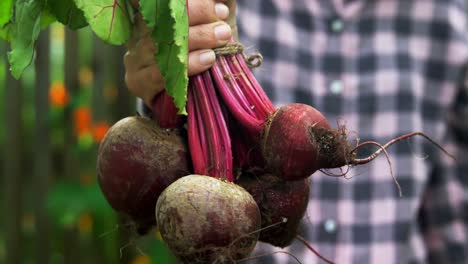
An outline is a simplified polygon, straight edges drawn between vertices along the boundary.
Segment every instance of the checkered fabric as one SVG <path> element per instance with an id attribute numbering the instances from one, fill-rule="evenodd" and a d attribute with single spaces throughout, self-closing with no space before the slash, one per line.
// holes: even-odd
<path id="1" fill-rule="evenodd" d="M 335 1 L 325 0 L 238 0 L 238 27 L 241 42 L 251 51 L 260 51 L 264 57 L 262 66 L 253 72 L 276 105 L 298 102 L 312 105 L 324 113 L 329 120 L 346 124 L 351 138 L 359 137 L 360 142 L 371 140 L 383 143 L 399 135 L 415 131 L 423 131 L 457 157 L 456 161 L 450 159 L 425 140 L 413 139 L 397 144 L 389 149 L 394 175 L 402 187 L 403 197 L 399 196 L 386 159 L 382 156 L 369 165 L 353 168 L 347 175 L 347 179 L 330 177 L 316 172 L 311 178 L 311 193 L 307 214 L 299 231 L 321 254 L 337 263 L 468 263 L 468 80 L 467 76 L 468 54 L 468 34 L 464 0 L 374 0 Z M 294 254 L 303 264 L 323 263 L 299 242 L 285 249 Z M 247 263 L 298 263 L 287 254 L 278 254 L 259 258 Z M 261 244 L 254 254 L 273 252 L 281 249 Z M 370 147 L 360 152 L 363 157 L 376 149 Z"/>

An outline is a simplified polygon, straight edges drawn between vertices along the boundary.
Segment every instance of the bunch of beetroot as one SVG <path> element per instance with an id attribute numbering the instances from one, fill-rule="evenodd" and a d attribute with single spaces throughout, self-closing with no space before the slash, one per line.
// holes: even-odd
<path id="1" fill-rule="evenodd" d="M 215 65 L 208 71 L 190 78 L 188 93 L 187 117 L 178 116 L 171 99 L 165 92 L 154 99 L 153 120 L 140 117 L 131 117 L 121 120 L 112 127 L 104 139 L 99 149 L 98 166 L 99 183 L 105 196 L 114 209 L 131 217 L 142 235 L 155 225 L 171 250 L 184 263 L 234 263 L 249 256 L 258 240 L 280 247 L 287 247 L 297 236 L 297 228 L 306 210 L 309 197 L 309 186 L 308 177 L 318 170 L 323 170 L 367 163 L 395 142 L 416 135 L 427 136 L 418 132 L 402 136 L 384 145 L 373 142 L 365 142 L 353 147 L 348 142 L 345 127 L 333 129 L 323 115 L 313 107 L 302 104 L 292 104 L 276 109 L 252 74 L 243 55 L 239 54 L 218 55 Z M 376 144 L 379 148 L 373 155 L 363 159 L 355 158 L 358 148 L 369 144 Z"/>

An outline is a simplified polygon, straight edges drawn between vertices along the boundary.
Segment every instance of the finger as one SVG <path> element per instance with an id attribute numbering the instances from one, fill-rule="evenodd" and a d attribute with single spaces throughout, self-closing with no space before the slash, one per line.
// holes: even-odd
<path id="1" fill-rule="evenodd" d="M 154 53 L 157 51 L 150 37 L 148 37 L 141 39 L 132 47 L 128 50 L 124 56 L 124 64 L 127 71 L 136 71 L 149 66 L 156 63 L 154 57 Z"/>
<path id="2" fill-rule="evenodd" d="M 220 1 L 216 2 L 212 0 L 192 0 L 188 1 L 189 19 L 189 26 L 211 23 L 217 21 L 221 19 L 226 19 L 229 15 L 229 10 L 226 5 L 219 2 L 226 2 L 224 1 Z"/>
<path id="3" fill-rule="evenodd" d="M 134 50 L 130 50 L 126 52 L 124 56 L 124 65 L 126 72 L 134 72 L 138 68 L 137 61 L 135 58 L 135 52 Z"/>
<path id="4" fill-rule="evenodd" d="M 215 22 L 215 23 L 193 26 L 189 28 L 189 36 L 188 47 L 189 51 L 198 49 L 202 49 L 213 48 L 221 46 L 227 43 L 232 36 L 232 31 L 228 24 L 221 22 Z"/>
<path id="5" fill-rule="evenodd" d="M 207 70 L 212 66 L 216 59 L 216 57 L 214 51 L 209 49 L 204 49 L 206 50 L 197 50 L 189 53 L 188 60 L 188 76 L 192 76 Z"/>
<path id="6" fill-rule="evenodd" d="M 223 3 L 216 3 L 215 6 L 215 13 L 216 17 L 222 20 L 225 20 L 229 18 L 230 11 L 227 5 Z"/>
<path id="7" fill-rule="evenodd" d="M 144 68 L 150 65 L 155 63 L 154 55 L 156 51 L 157 50 L 151 37 L 149 35 L 141 39 L 137 43 L 134 50 L 135 50 L 134 54 L 137 61 L 138 67 L 138 69 Z"/>
<path id="8" fill-rule="evenodd" d="M 127 72 L 125 76 L 125 81 L 130 92 L 144 101 L 147 106 L 151 106 L 152 99 L 164 89 L 164 80 L 161 74 L 157 65 L 153 64 L 143 69 L 133 72 Z"/>
<path id="9" fill-rule="evenodd" d="M 148 35 L 150 35 L 150 30 L 146 25 L 146 24 L 143 19 L 141 13 L 137 13 L 136 17 L 135 15 L 131 38 L 127 41 L 126 45 L 127 49 L 133 48 L 140 39 Z"/>

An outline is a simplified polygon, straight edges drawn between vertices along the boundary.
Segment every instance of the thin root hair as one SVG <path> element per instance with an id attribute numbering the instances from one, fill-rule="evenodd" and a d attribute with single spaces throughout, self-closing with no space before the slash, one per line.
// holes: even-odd
<path id="1" fill-rule="evenodd" d="M 380 147 L 374 153 L 365 158 L 359 159 L 354 159 L 351 161 L 351 165 L 360 165 L 365 164 L 373 160 L 377 157 L 383 152 L 386 156 L 388 163 L 389 163 L 391 175 L 394 181 L 398 188 L 400 197 L 402 196 L 401 188 L 393 173 L 391 161 L 388 154 L 386 150 L 392 145 L 400 141 L 416 136 L 420 136 L 424 138 L 434 145 L 439 149 L 445 154 L 454 160 L 457 160 L 454 156 L 447 151 L 439 144 L 423 132 L 413 132 L 406 134 L 402 135 L 391 140 L 384 145 L 378 143 L 373 141 L 360 143 L 355 148 L 350 151 L 350 154 L 355 154 L 356 151 L 363 146 L 371 144 Z"/>
<path id="2" fill-rule="evenodd" d="M 431 138 L 422 132 L 413 132 L 398 137 L 391 140 L 384 145 L 368 157 L 363 159 L 355 159 L 355 165 L 360 164 L 364 164 L 369 162 L 376 158 L 377 156 L 387 149 L 392 145 L 400 141 L 416 136 L 422 136 L 434 145 L 444 153 L 448 156 L 454 160 L 456 160 L 456 158 L 442 147 L 441 145 L 436 142 Z M 358 151 L 357 150 L 361 144 L 360 144 L 354 148 L 351 152 L 352 153 L 356 151 Z"/>
<path id="3" fill-rule="evenodd" d="M 323 256 L 316 250 L 312 247 L 306 239 L 299 235 L 296 235 L 296 239 L 301 242 L 310 250 L 318 257 L 325 262 L 329 264 L 335 264 L 335 263 Z"/>
<path id="4" fill-rule="evenodd" d="M 399 192 L 399 196 L 402 197 L 402 191 L 401 187 L 396 178 L 393 171 L 393 168 L 391 160 L 385 146 L 383 146 L 379 143 L 374 141 L 367 141 L 369 142 L 364 142 L 356 146 L 351 152 L 352 153 L 356 151 L 360 148 L 366 145 L 375 145 L 379 147 L 379 149 L 368 157 L 367 158 L 359 159 L 355 159 L 351 162 L 354 164 L 365 164 L 376 158 L 379 154 L 383 152 L 385 154 L 387 161 L 389 165 L 390 173 L 397 188 Z M 380 152 L 377 154 L 375 153 Z"/>
<path id="5" fill-rule="evenodd" d="M 272 224 L 258 229 L 249 233 L 245 234 L 242 235 L 233 240 L 228 247 L 229 248 L 233 246 L 239 240 L 245 237 L 247 237 L 253 235 L 253 234 L 258 233 L 267 229 L 272 228 L 278 225 L 286 223 L 288 220 L 287 218 L 283 217 L 282 220 Z"/>
<path id="6" fill-rule="evenodd" d="M 412 144 L 408 141 L 407 143 L 410 149 L 411 153 L 413 153 L 415 157 L 421 160 L 426 160 L 430 157 L 429 156 L 428 154 L 421 153 L 417 153 L 415 149 L 414 151 Z"/>
<path id="7" fill-rule="evenodd" d="M 143 250 L 137 245 L 136 244 L 136 239 L 132 238 L 130 238 L 129 242 L 125 244 L 119 249 L 120 259 L 124 258 L 123 257 L 123 253 L 126 248 L 130 246 L 134 246 L 135 249 L 143 256 L 147 256 L 147 254 L 143 252 Z"/>
<path id="8" fill-rule="evenodd" d="M 297 263 L 302 264 L 303 264 L 297 257 L 290 253 L 286 251 L 276 251 L 268 253 L 267 253 L 254 256 L 251 256 L 243 259 L 237 260 L 237 263 L 244 262 L 264 257 L 269 256 L 276 254 L 284 254 L 288 255 L 294 259 Z"/>
<path id="9" fill-rule="evenodd" d="M 339 178 L 344 177 L 342 178 L 349 179 L 353 176 L 347 177 L 347 175 L 350 170 L 350 165 L 346 165 L 346 169 L 344 172 L 342 167 L 339 168 L 341 172 L 339 173 L 335 173 L 330 169 L 320 169 L 319 171 L 328 176 L 333 177 Z"/>
<path id="10" fill-rule="evenodd" d="M 118 231 L 119 227 L 120 228 L 119 224 L 116 224 L 114 228 L 99 235 L 98 237 L 101 238 L 105 237 L 117 231 Z"/>

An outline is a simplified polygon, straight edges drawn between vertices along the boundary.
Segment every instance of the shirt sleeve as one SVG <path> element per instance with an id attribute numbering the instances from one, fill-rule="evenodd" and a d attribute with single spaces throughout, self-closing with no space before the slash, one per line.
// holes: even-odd
<path id="1" fill-rule="evenodd" d="M 438 157 L 434 163 L 421 208 L 419 218 L 427 250 L 427 263 L 468 263 L 468 67 L 464 68 L 457 96 L 448 119 L 446 140 L 443 145 L 445 149 L 455 156 L 456 160 L 442 154 Z"/>

